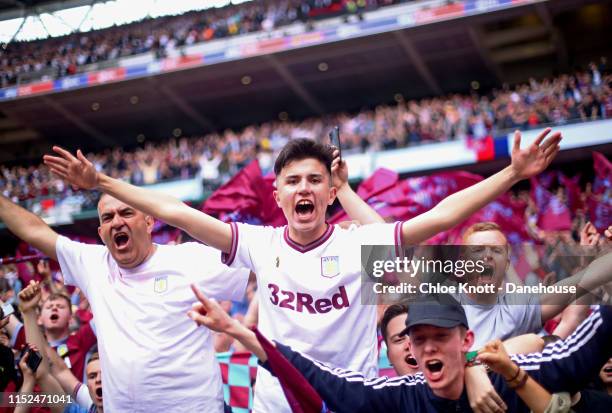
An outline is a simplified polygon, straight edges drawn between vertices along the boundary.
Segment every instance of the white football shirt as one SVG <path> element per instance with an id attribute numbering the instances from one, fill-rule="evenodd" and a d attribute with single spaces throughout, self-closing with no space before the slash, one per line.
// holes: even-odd
<path id="1" fill-rule="evenodd" d="M 376 305 L 363 305 L 361 299 L 361 245 L 401 245 L 401 223 L 352 226 L 347 230 L 330 225 L 319 239 L 304 247 L 290 240 L 287 227 L 275 228 L 232 223 L 232 248 L 229 254 L 222 254 L 224 262 L 233 267 L 247 267 L 257 274 L 259 306 L 259 319 L 258 328 L 267 338 L 281 342 L 309 356 L 332 366 L 361 372 L 369 378 L 377 375 Z M 264 369 L 258 369 L 253 412 L 291 412 L 277 380 Z"/>
<path id="2" fill-rule="evenodd" d="M 242 300 L 250 272 L 246 269 L 231 269 L 219 262 L 220 252 L 199 243 L 187 243 L 175 246 L 158 245 L 154 254 L 140 266 L 130 269 L 120 268 L 105 246 L 82 244 L 61 236 L 57 239 L 56 252 L 66 284 L 78 286 L 87 296 L 95 319 L 101 363 L 105 412 L 184 412 L 188 411 L 223 412 L 222 384 L 219 365 L 216 360 L 210 330 L 197 326 L 186 314 L 196 300 L 190 288 L 191 283 L 197 284 L 206 295 L 220 299 Z"/>

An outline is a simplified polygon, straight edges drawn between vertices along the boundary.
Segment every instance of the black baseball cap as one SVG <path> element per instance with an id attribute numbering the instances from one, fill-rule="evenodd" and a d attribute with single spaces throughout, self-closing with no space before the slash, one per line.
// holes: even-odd
<path id="1" fill-rule="evenodd" d="M 406 322 L 406 327 L 400 334 L 401 336 L 409 334 L 410 328 L 419 325 L 430 325 L 445 328 L 452 328 L 461 325 L 469 329 L 467 318 L 463 307 L 450 296 L 438 297 L 416 302 L 410 305 Z"/>

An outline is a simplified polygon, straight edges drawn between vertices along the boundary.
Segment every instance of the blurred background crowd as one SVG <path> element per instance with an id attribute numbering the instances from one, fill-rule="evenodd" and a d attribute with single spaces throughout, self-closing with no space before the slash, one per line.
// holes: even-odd
<path id="1" fill-rule="evenodd" d="M 201 136 L 170 138 L 156 142 L 148 142 L 136 148 L 114 147 L 102 152 L 88 155 L 98 169 L 113 177 L 139 185 L 171 180 L 201 177 L 207 186 L 214 187 L 224 182 L 257 157 L 264 174 L 270 171 L 276 154 L 290 138 L 305 137 L 326 141 L 329 130 L 335 125 L 340 125 L 343 149 L 345 154 L 387 150 L 450 140 L 476 140 L 518 129 L 522 130 L 550 125 L 560 125 L 572 122 L 612 118 L 612 76 L 607 72 L 606 59 L 597 63 L 592 63 L 584 70 L 550 79 L 531 79 L 528 83 L 505 87 L 487 94 L 456 95 L 406 101 L 398 97 L 396 106 L 383 105 L 356 113 L 341 113 L 298 121 L 277 120 L 249 126 L 241 130 L 226 130 Z M 43 197 L 74 195 L 73 189 L 51 176 L 47 168 L 41 165 L 0 165 L 0 193 L 17 202 Z"/>
<path id="2" fill-rule="evenodd" d="M 203 11 L 189 12 L 181 15 L 150 19 L 122 26 L 39 41 L 13 43 L 5 50 L 0 50 L 0 87 L 16 84 L 22 75 L 47 72 L 53 79 L 78 73 L 82 67 L 92 64 L 153 51 L 157 57 L 164 57 L 171 51 L 200 42 L 260 31 L 270 31 L 297 21 L 307 22 L 313 19 L 337 15 L 356 14 L 388 5 L 404 2 L 409 0 L 354 0 L 349 1 L 333 0 L 268 0 L 251 2 Z"/>

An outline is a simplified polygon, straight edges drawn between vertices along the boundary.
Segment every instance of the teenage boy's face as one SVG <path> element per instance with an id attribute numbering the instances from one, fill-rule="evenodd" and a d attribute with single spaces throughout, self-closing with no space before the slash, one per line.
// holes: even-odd
<path id="1" fill-rule="evenodd" d="M 95 405 L 100 409 L 103 405 L 102 380 L 100 364 L 100 360 L 95 360 L 88 363 L 86 367 L 87 384 L 90 395 Z"/>
<path id="2" fill-rule="evenodd" d="M 387 350 L 389 361 L 398 375 L 411 375 L 416 374 L 419 370 L 416 360 L 411 353 L 409 335 L 401 335 L 405 327 L 405 322 L 408 315 L 404 313 L 397 316 L 390 320 L 387 326 Z"/>
<path id="3" fill-rule="evenodd" d="M 40 319 L 44 328 L 47 330 L 55 330 L 60 331 L 68 329 L 71 317 L 70 304 L 64 299 L 59 298 L 52 300 L 46 300 L 41 308 Z"/>
<path id="4" fill-rule="evenodd" d="M 465 364 L 464 355 L 469 349 L 473 343 L 473 333 L 469 331 L 462 331 L 460 327 L 450 328 L 444 328 L 428 325 L 419 325 L 411 328 L 410 333 L 411 348 L 419 366 L 434 394 L 440 397 L 453 399 L 459 396 L 463 387 L 463 379 Z"/>
<path id="5" fill-rule="evenodd" d="M 336 195 L 336 188 L 331 186 L 330 175 L 324 164 L 315 159 L 310 158 L 291 162 L 284 167 L 277 179 L 277 189 L 274 193 L 275 200 L 284 213 L 290 228 L 299 232 L 305 232 L 316 231 L 325 221 L 327 207 L 333 203 Z"/>

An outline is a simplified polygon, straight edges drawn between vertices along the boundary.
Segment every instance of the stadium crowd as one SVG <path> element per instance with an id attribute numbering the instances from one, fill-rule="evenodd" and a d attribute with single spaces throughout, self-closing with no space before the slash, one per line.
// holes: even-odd
<path id="1" fill-rule="evenodd" d="M 53 79 L 77 73 L 83 66 L 147 52 L 154 52 L 158 58 L 165 57 L 169 51 L 198 43 L 231 36 L 261 31 L 269 31 L 297 21 L 307 22 L 314 17 L 322 17 L 347 13 L 354 13 L 401 2 L 397 0 L 359 0 L 355 1 L 335 0 L 255 0 L 236 5 L 191 12 L 176 16 L 167 16 L 110 28 L 83 33 L 76 33 L 61 37 L 28 42 L 11 42 L 6 49 L 0 49 L 0 86 L 4 87 L 17 83 L 20 78 L 38 72 L 45 72 Z"/>
<path id="2" fill-rule="evenodd" d="M 474 307 L 469 300 L 460 311 L 456 306 L 449 310 L 438 304 L 425 315 L 419 323 L 434 326 L 430 311 L 457 322 L 451 326 L 442 323 L 437 328 L 470 327 L 470 334 L 464 346 L 476 340 L 475 348 L 481 348 L 480 359 L 505 380 L 499 381 L 494 374 L 484 382 L 473 382 L 474 365 L 464 365 L 463 357 L 469 346 L 464 351 L 442 345 L 435 355 L 436 359 L 420 364 L 416 359 L 431 358 L 432 349 L 419 354 L 422 342 L 417 338 L 427 334 L 420 330 L 414 337 L 411 324 L 418 315 L 418 303 L 413 309 L 399 306 L 381 307 L 379 318 L 379 336 L 388 348 L 389 360 L 399 376 L 421 371 L 437 397 L 450 387 L 439 382 L 442 375 L 464 374 L 470 404 L 464 398 L 452 403 L 453 411 L 491 411 L 484 404 L 492 402 L 511 411 L 524 411 L 516 401 L 513 389 L 533 411 L 543 412 L 550 400 L 567 405 L 567 412 L 571 403 L 576 411 L 604 411 L 599 409 L 610 407 L 612 374 L 609 364 L 609 314 L 605 310 L 587 306 L 566 306 L 567 304 L 524 306 L 500 300 L 494 307 L 478 300 L 488 300 L 486 295 L 468 298 L 482 305 Z M 103 399 L 101 375 L 101 365 L 95 345 L 97 334 L 102 334 L 103 325 L 114 327 L 113 313 L 96 318 L 89 299 L 96 300 L 99 312 L 101 303 L 99 295 L 104 293 L 102 284 L 91 285 L 106 282 L 102 275 L 106 270 L 87 266 L 88 259 L 94 262 L 93 252 L 101 253 L 107 249 L 125 270 L 125 282 L 131 283 L 137 280 L 129 275 L 149 274 L 152 269 L 139 264 L 131 271 L 129 266 L 134 258 L 132 250 L 137 254 L 145 254 L 152 245 L 139 237 L 148 237 L 147 228 L 138 224 L 145 215 L 123 208 L 112 196 L 100 201 L 100 236 L 108 247 L 87 246 L 58 236 L 35 217 L 0 197 L 0 216 L 19 237 L 39 246 L 44 253 L 59 260 L 59 267 L 54 264 L 52 268 L 47 261 L 28 263 L 25 270 L 13 265 L 2 267 L 0 271 L 1 300 L 13 306 L 18 316 L 1 317 L 0 351 L 7 355 L 3 360 L 2 371 L 7 372 L 0 384 L 13 391 L 30 392 L 37 388 L 46 393 L 69 394 L 83 407 L 68 411 L 102 411 L 115 400 Z M 252 350 L 263 362 L 268 356 L 250 337 L 251 332 L 239 326 L 251 326 L 261 320 L 262 314 L 257 296 L 258 285 L 251 277 L 247 282 L 242 273 L 241 290 L 235 302 L 225 299 L 218 305 L 208 300 L 196 287 L 192 287 L 201 305 L 193 308 L 189 316 L 199 324 L 209 327 L 214 331 L 212 347 L 217 352 Z M 370 411 L 390 411 L 388 406 L 402 405 L 407 402 L 440 411 L 446 411 L 440 400 L 429 396 L 429 404 L 419 405 L 420 393 L 413 393 L 399 405 L 397 399 L 381 400 L 368 392 L 362 393 L 360 387 L 326 374 L 321 375 L 287 346 L 277 345 L 280 352 L 293 364 L 336 411 L 355 411 L 367 397 Z M 612 237 L 612 225 L 600 233 L 589 223 L 585 223 L 582 215 L 576 214 L 578 234 L 556 234 L 552 244 L 544 257 L 544 262 L 533 262 L 532 272 L 542 280 L 546 265 L 552 272 L 559 271 L 545 261 L 555 255 L 566 255 L 566 248 L 578 244 L 596 249 L 601 255 L 597 259 L 580 264 L 575 270 L 580 270 L 590 263 L 590 275 L 596 279 L 609 280 L 610 257 L 609 248 Z M 508 241 L 500 228 L 496 223 L 479 223 L 468 228 L 463 235 L 465 244 L 491 246 L 486 259 L 494 261 L 492 281 L 500 284 L 507 277 L 507 268 L 502 264 L 509 260 L 510 249 L 498 247 Z M 156 257 L 175 247 L 170 263 L 172 268 L 182 268 L 179 262 L 199 267 L 197 258 L 214 260 L 214 255 L 202 257 L 207 248 L 179 241 L 180 246 L 157 250 Z M 564 347 L 567 353 L 559 358 L 572 357 L 566 364 L 552 364 L 553 368 L 564 372 L 547 373 L 546 360 L 537 362 L 538 355 L 510 359 L 506 354 L 538 352 L 545 348 L 554 352 Z M 585 383 L 580 381 L 594 366 L 600 371 L 595 390 L 585 387 Z M 559 389 L 569 386 L 575 389 L 568 394 L 557 391 L 552 395 L 537 385 L 540 379 L 546 388 Z M 37 349 L 42 355 L 42 361 L 36 370 L 27 362 Z M 344 285 L 328 305 L 340 305 L 345 299 Z M 334 397 L 338 387 L 355 396 L 340 401 Z M 89 187 L 85 177 L 90 176 L 83 172 L 83 178 L 73 177 L 68 183 Z M 184 261 L 178 260 L 176 254 L 184 254 L 190 250 L 197 250 L 199 255 L 191 256 Z M 346 197 L 341 200 L 346 210 L 356 214 L 353 203 Z M 155 293 L 164 293 L 167 287 L 157 281 L 166 277 L 157 277 L 155 281 Z M 538 371 L 525 372 L 533 362 L 544 363 Z M 382 388 L 398 388 L 383 378 L 377 383 Z M 160 328 L 154 317 L 140 320 Z M 456 369 L 452 369 L 455 351 L 460 357 Z M 594 327 L 594 321 L 603 316 L 603 327 Z M 210 279 L 205 284 L 207 289 L 215 289 L 214 280 Z M 522 168 L 537 164 L 537 159 L 529 159 Z M 29 411 L 23 403 L 15 411 L 19 413 Z M 227 284 L 226 280 L 231 274 L 224 271 L 222 284 Z M 539 404 L 534 404 L 535 395 L 543 394 Z M 121 365 L 102 360 L 108 366 L 116 368 Z M 62 404 L 51 409 L 60 412 L 65 411 Z M 346 185 L 346 178 L 340 178 L 340 189 Z M 194 235 L 198 233 L 192 225 L 186 223 Z M 312 307 L 324 312 L 322 303 Z M 492 339 L 504 339 L 504 345 L 497 341 L 486 343 Z M 92 271 L 93 279 L 86 278 L 86 271 Z M 13 357 L 17 358 L 18 368 L 11 364 Z M 442 374 L 435 363 L 440 363 L 445 370 Z M 33 349 L 28 353 L 20 353 L 24 347 Z M 410 340 L 403 335 L 404 328 L 409 332 Z M 153 301 L 159 305 L 159 296 L 152 296 Z M 123 307 L 114 309 L 127 316 Z M 567 203 L 570 195 L 559 197 Z M 102 255 L 105 263 L 109 258 L 106 252 Z M 463 383 L 463 377 L 456 376 L 457 382 Z M 568 375 L 571 370 L 577 372 L 575 377 Z M 180 311 L 178 316 L 186 318 L 185 312 Z M 152 261 L 157 265 L 162 265 L 160 259 Z M 34 274 L 33 278 L 22 276 L 27 273 Z M 178 214 L 175 221 L 180 222 L 182 214 Z M 455 194 L 452 202 L 461 201 Z M 157 373 L 157 368 L 154 364 L 149 367 Z M 505 313 L 513 315 L 510 319 L 505 318 Z M 174 322 L 164 319 L 163 325 Z M 480 185 L 482 192 L 488 183 Z M 270 302 L 275 303 L 273 291 Z M 93 164 L 87 167 L 94 173 Z M 162 197 L 160 204 L 169 201 Z M 259 384 L 259 392 L 266 386 Z M 590 279 L 581 275 L 583 282 Z M 533 175 L 542 169 L 533 169 Z M 344 340 L 353 340 L 340 334 Z M 163 313 L 169 318 L 176 315 Z M 439 340 L 439 330 L 434 340 Z M 137 296 L 130 296 L 131 303 Z M 444 335 L 444 342 L 451 336 Z M 307 299 L 303 304 L 310 307 Z M 536 152 L 524 150 L 532 155 Z M 275 374 L 282 377 L 278 369 Z M 186 336 L 181 342 L 189 341 Z M 478 209 L 470 206 L 472 212 Z M 539 333 L 545 338 L 532 334 Z M 279 257 L 275 266 L 279 267 Z"/>
<path id="3" fill-rule="evenodd" d="M 240 131 L 227 130 L 189 138 L 174 138 L 158 143 L 147 143 L 137 150 L 126 150 L 119 147 L 88 155 L 99 170 L 113 177 L 139 185 L 200 176 L 207 186 L 214 187 L 228 179 L 253 159 L 258 158 L 264 174 L 270 171 L 274 157 L 286 142 L 297 137 L 305 137 L 325 141 L 329 130 L 336 124 L 341 128 L 343 150 L 345 154 L 394 149 L 413 145 L 457 139 L 468 140 L 492 136 L 513 130 L 608 118 L 612 116 L 612 77 L 605 66 L 591 64 L 587 70 L 540 81 L 532 79 L 527 83 L 495 91 L 488 95 L 460 95 L 398 102 L 395 106 L 380 105 L 373 110 L 364 110 L 356 114 L 341 113 L 321 118 L 311 118 L 301 121 L 271 121 L 249 126 Z M 75 194 L 73 189 L 51 175 L 43 165 L 9 167 L 0 165 L 0 193 L 15 201 L 25 201 L 42 197 L 67 196 Z"/>

